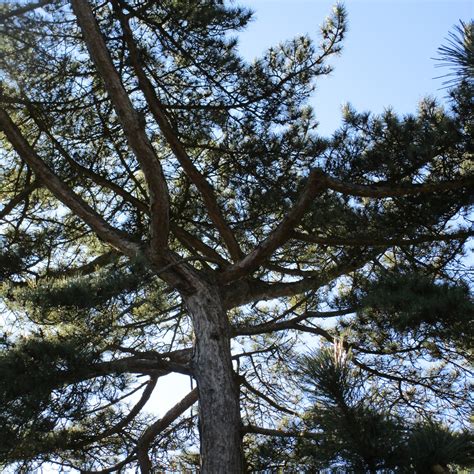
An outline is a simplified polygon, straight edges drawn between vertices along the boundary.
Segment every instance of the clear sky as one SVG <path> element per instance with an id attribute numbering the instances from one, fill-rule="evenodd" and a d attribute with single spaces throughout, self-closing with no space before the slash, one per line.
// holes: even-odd
<path id="1" fill-rule="evenodd" d="M 321 79 L 312 103 L 320 124 L 320 132 L 324 134 L 330 133 L 339 125 L 341 105 L 349 102 L 359 110 L 368 110 L 380 112 L 389 105 L 401 113 L 414 112 L 420 99 L 428 95 L 443 98 L 447 92 L 441 89 L 443 79 L 433 79 L 447 71 L 435 67 L 438 46 L 443 45 L 449 32 L 460 19 L 466 21 L 473 17 L 474 2 L 455 0 L 346 0 L 345 5 L 348 12 L 348 29 L 342 55 L 333 61 L 335 69 L 331 76 Z M 237 4 L 248 6 L 255 12 L 255 19 L 248 29 L 241 35 L 240 50 L 245 57 L 251 59 L 281 41 L 306 33 L 317 39 L 319 25 L 330 12 L 335 2 L 331 0 L 236 0 Z"/>

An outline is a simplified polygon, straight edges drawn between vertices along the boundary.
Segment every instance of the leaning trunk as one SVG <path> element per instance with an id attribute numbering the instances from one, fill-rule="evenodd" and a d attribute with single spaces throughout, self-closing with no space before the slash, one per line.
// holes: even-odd
<path id="1" fill-rule="evenodd" d="M 202 472 L 208 474 L 216 474 L 220 473 L 235 474 L 243 472 L 243 463 L 239 392 L 238 386 L 232 365 L 230 346 L 230 326 L 217 289 L 210 285 L 200 282 L 198 290 L 194 293 L 185 297 L 185 303 L 192 318 L 195 335 L 195 350 L 192 361 L 199 394 L 199 416 L 201 443 L 201 464 Z"/>

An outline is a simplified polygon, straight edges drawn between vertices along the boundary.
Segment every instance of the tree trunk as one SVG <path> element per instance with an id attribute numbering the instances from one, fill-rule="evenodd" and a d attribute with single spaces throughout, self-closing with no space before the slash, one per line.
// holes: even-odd
<path id="1" fill-rule="evenodd" d="M 238 386 L 232 365 L 230 346 L 230 326 L 217 289 L 210 284 L 200 281 L 196 292 L 183 298 L 192 318 L 195 335 L 195 350 L 192 361 L 199 394 L 199 416 L 201 439 L 201 471 L 206 474 L 217 474 L 222 473 L 231 474 L 244 473 L 243 460 L 239 392 Z"/>

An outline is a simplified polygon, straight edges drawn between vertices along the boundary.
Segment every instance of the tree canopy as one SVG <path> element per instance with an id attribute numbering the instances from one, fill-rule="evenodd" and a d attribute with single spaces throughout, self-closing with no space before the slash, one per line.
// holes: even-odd
<path id="1" fill-rule="evenodd" d="M 455 67 L 446 107 L 429 98 L 422 101 L 416 114 L 400 116 L 390 109 L 378 116 L 345 107 L 342 126 L 330 137 L 319 136 L 315 113 L 307 103 L 319 79 L 331 72 L 331 57 L 340 54 L 347 24 L 345 8 L 338 4 L 320 28 L 319 43 L 305 35 L 270 48 L 260 59 L 248 64 L 238 54 L 236 35 L 250 22 L 251 12 L 224 0 L 91 0 L 44 0 L 0 6 L 0 182 L 0 268 L 3 333 L 0 339 L 0 465 L 25 473 L 44 462 L 77 472 L 117 472 L 135 467 L 143 473 L 199 468 L 206 473 L 257 471 L 274 467 L 313 470 L 338 467 L 351 471 L 447 472 L 448 467 L 473 465 L 473 439 L 467 432 L 471 403 L 473 327 L 472 274 L 467 265 L 467 241 L 472 235 L 473 23 L 462 23 L 439 53 Z M 189 375 L 193 389 L 159 419 L 148 404 L 159 378 L 172 373 Z"/>

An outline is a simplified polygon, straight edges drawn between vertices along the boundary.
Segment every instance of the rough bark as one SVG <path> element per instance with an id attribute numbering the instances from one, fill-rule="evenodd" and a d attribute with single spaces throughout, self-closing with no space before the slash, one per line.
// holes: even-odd
<path id="1" fill-rule="evenodd" d="M 206 282 L 201 281 L 193 294 L 185 296 L 185 303 L 193 320 L 195 335 L 195 349 L 192 361 L 193 371 L 197 384 L 199 395 L 199 418 L 201 438 L 201 464 L 202 472 L 208 474 L 235 474 L 244 472 L 243 461 L 240 411 L 238 383 L 233 370 L 230 347 L 230 326 L 217 287 Z"/>

